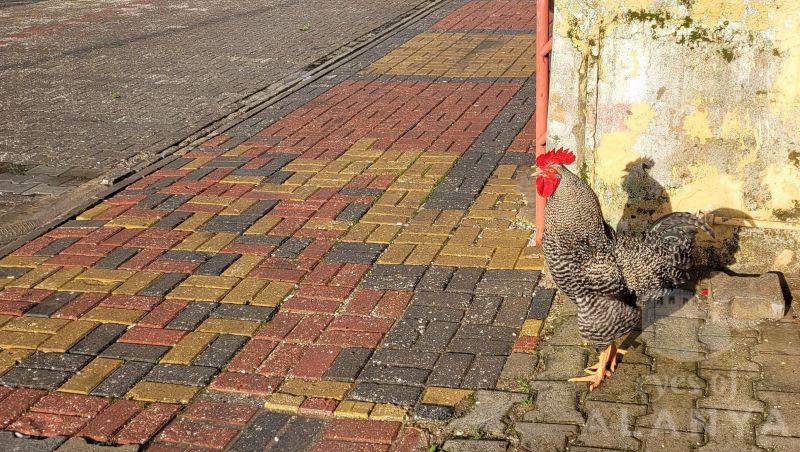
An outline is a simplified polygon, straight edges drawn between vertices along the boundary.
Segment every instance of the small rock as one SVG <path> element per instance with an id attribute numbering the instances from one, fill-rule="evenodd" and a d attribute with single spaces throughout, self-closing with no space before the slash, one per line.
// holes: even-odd
<path id="1" fill-rule="evenodd" d="M 719 303 L 729 304 L 729 314 L 734 318 L 744 320 L 752 320 L 769 319 L 778 320 L 783 318 L 785 313 L 785 301 L 778 274 L 768 273 L 755 277 L 731 276 L 724 274 L 719 274 L 713 277 L 709 282 L 713 299 Z"/>

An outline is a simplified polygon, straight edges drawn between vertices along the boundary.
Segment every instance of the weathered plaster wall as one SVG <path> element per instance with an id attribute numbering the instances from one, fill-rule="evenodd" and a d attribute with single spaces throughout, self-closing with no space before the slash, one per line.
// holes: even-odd
<path id="1" fill-rule="evenodd" d="M 578 171 L 595 186 L 610 224 L 626 228 L 640 228 L 655 216 L 670 211 L 716 212 L 718 218 L 736 217 L 800 224 L 800 0 L 555 0 L 554 36 L 548 133 L 549 146 L 566 146 L 579 151 Z M 715 260 L 741 271 L 790 270 L 800 269 L 800 230 L 736 228 L 715 225 L 720 238 L 708 247 Z"/>

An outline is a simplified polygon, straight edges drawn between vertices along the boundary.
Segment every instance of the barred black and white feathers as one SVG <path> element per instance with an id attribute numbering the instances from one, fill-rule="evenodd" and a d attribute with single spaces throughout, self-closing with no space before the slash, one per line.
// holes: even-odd
<path id="1" fill-rule="evenodd" d="M 560 177 L 560 182 L 547 204 L 542 245 L 547 265 L 557 286 L 576 303 L 578 310 L 577 320 L 580 333 L 586 339 L 595 342 L 598 350 L 603 350 L 614 340 L 628 333 L 641 322 L 641 305 L 662 296 L 685 281 L 692 266 L 692 250 L 696 233 L 701 229 L 712 234 L 710 227 L 693 215 L 686 213 L 671 213 L 657 220 L 645 234 L 616 233 L 605 223 L 597 197 L 588 185 L 561 165 L 553 165 Z"/>

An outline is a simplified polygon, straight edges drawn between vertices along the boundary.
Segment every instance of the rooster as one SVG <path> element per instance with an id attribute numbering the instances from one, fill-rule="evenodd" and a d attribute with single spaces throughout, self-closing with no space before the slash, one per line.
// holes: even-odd
<path id="1" fill-rule="evenodd" d="M 587 376 L 569 379 L 573 382 L 588 382 L 590 391 L 594 389 L 616 369 L 618 358 L 626 352 L 617 348 L 615 341 L 627 334 L 641 323 L 641 306 L 662 297 L 688 279 L 688 272 L 692 266 L 692 251 L 697 231 L 702 230 L 713 236 L 713 232 L 707 225 L 692 214 L 680 212 L 666 215 L 654 222 L 644 234 L 615 233 L 605 222 L 597 196 L 587 184 L 565 167 L 575 161 L 574 153 L 560 148 L 536 157 L 536 191 L 548 200 L 545 211 L 545 226 L 542 243 L 545 260 L 556 286 L 576 304 L 578 329 L 583 338 L 595 343 L 599 356 L 596 364 L 586 369 Z"/>

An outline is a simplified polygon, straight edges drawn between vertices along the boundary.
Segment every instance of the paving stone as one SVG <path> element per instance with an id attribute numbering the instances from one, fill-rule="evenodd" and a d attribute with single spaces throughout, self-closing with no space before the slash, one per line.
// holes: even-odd
<path id="1" fill-rule="evenodd" d="M 209 317 L 214 318 L 221 318 L 259 321 L 263 322 L 269 320 L 277 309 L 268 307 L 247 305 L 229 304 L 222 303 L 218 306 L 210 313 Z"/>
<path id="2" fill-rule="evenodd" d="M 101 324 L 68 351 L 71 353 L 76 353 L 90 355 L 97 355 L 116 340 L 126 329 L 126 325 L 114 324 Z"/>
<path id="3" fill-rule="evenodd" d="M 487 325 L 492 323 L 502 303 L 503 298 L 498 296 L 480 295 L 473 298 L 464 316 L 463 323 L 468 324 L 482 324 Z"/>
<path id="4" fill-rule="evenodd" d="M 520 445 L 528 450 L 555 451 L 560 451 L 567 450 L 567 444 L 578 436 L 578 427 L 574 425 L 567 425 L 551 424 L 528 422 L 519 422 L 514 425 L 514 428 L 518 433 L 520 440 Z"/>
<path id="5" fill-rule="evenodd" d="M 156 364 L 145 377 L 145 380 L 166 383 L 196 386 L 206 386 L 210 382 L 212 377 L 218 373 L 218 369 L 211 367 L 205 367 L 197 365 Z"/>
<path id="6" fill-rule="evenodd" d="M 470 294 L 458 293 L 431 292 L 417 291 L 412 298 L 411 303 L 413 305 L 430 306 L 448 308 L 452 308 L 462 310 L 466 309 L 470 306 L 472 298 Z"/>
<path id="7" fill-rule="evenodd" d="M 505 363 L 505 356 L 478 355 L 474 358 L 470 367 L 462 382 L 462 387 L 470 388 L 483 389 L 494 388 Z"/>
<path id="8" fill-rule="evenodd" d="M 17 437 L 14 432 L 8 431 L 0 431 L 0 449 L 9 452 L 39 452 L 37 451 L 47 452 L 55 450 L 68 439 L 63 436 L 52 436 L 48 438 L 41 439 L 37 439 L 22 437 Z"/>
<path id="9" fill-rule="evenodd" d="M 475 293 L 476 287 L 484 272 L 484 270 L 480 268 L 457 268 L 453 274 L 448 285 L 447 286 L 446 291 L 451 292 L 458 292 Z"/>
<path id="10" fill-rule="evenodd" d="M 271 444 L 278 435 L 278 434 L 288 423 L 291 417 L 289 414 L 260 411 L 252 420 L 248 427 L 244 429 L 234 444 L 231 446 L 232 450 L 245 451 L 260 452 L 264 450 L 266 445 Z"/>
<path id="11" fill-rule="evenodd" d="M 550 309 L 551 305 L 556 293 L 556 289 L 541 288 L 537 288 L 534 294 L 529 310 L 527 314 L 527 318 L 532 319 L 545 319 Z"/>
<path id="12" fill-rule="evenodd" d="M 154 363 L 158 361 L 160 357 L 170 349 L 171 347 L 163 346 L 123 343 L 114 343 L 103 351 L 99 356 L 111 358 L 118 358 L 128 360 L 150 362 Z"/>
<path id="13" fill-rule="evenodd" d="M 704 436 L 699 433 L 687 432 L 672 430 L 652 429 L 637 427 L 634 432 L 634 436 L 642 443 L 642 450 L 694 450 L 700 445 L 704 443 Z"/>
<path id="14" fill-rule="evenodd" d="M 537 365 L 538 361 L 537 355 L 525 353 L 511 353 L 507 358 L 496 384 L 496 389 L 500 390 L 518 392 L 527 392 L 528 381 L 531 379 Z"/>
<path id="15" fill-rule="evenodd" d="M 464 311 L 460 309 L 436 307 L 431 306 L 415 305 L 407 307 L 404 317 L 414 319 L 421 319 L 431 321 L 439 321 L 435 323 L 442 324 L 448 322 L 452 323 L 454 325 L 462 320 L 464 313 Z"/>
<path id="16" fill-rule="evenodd" d="M 446 421 L 453 417 L 455 411 L 453 407 L 420 403 L 415 406 L 414 415 L 416 419 L 426 421 Z"/>
<path id="17" fill-rule="evenodd" d="M 219 303 L 201 302 L 191 302 L 167 325 L 167 328 L 172 329 L 191 331 L 196 329 L 208 316 L 210 313 L 218 307 Z"/>
<path id="18" fill-rule="evenodd" d="M 792 392 L 800 392 L 800 380 L 798 380 L 795 370 L 799 368 L 800 364 L 800 356 L 790 355 L 785 355 L 763 354 L 753 354 L 753 360 L 761 365 L 763 378 L 756 383 L 756 389 L 760 390 Z"/>
<path id="19" fill-rule="evenodd" d="M 653 358 L 652 373 L 644 376 L 642 380 L 642 384 L 681 389 L 701 389 L 705 388 L 706 384 L 698 375 L 698 362 L 702 357 L 702 355 L 697 356 L 690 353 L 656 349 L 648 347 L 647 351 Z M 685 358 L 682 354 L 686 354 Z"/>
<path id="20" fill-rule="evenodd" d="M 412 367 L 420 369 L 432 369 L 440 355 L 435 353 L 425 352 L 421 352 L 409 350 L 379 349 L 374 352 L 371 362 L 377 365 L 381 365 L 403 367 Z"/>
<path id="21" fill-rule="evenodd" d="M 175 250 L 168 250 L 158 258 L 163 260 L 176 261 L 201 262 L 205 262 L 215 256 L 211 253 L 197 251 Z"/>
<path id="22" fill-rule="evenodd" d="M 604 381 L 601 387 L 593 391 L 587 395 L 587 400 L 593 400 L 623 403 L 646 403 L 646 395 L 639 390 L 638 383 L 641 377 L 651 372 L 649 365 L 621 362 L 614 373 L 613 377 Z"/>
<path id="23" fill-rule="evenodd" d="M 725 371 L 752 372 L 758 372 L 762 369 L 759 365 L 750 359 L 750 348 L 757 343 L 756 338 L 743 336 L 700 336 L 700 339 L 706 347 L 707 353 L 705 359 L 699 363 L 700 369 L 707 369 Z"/>
<path id="24" fill-rule="evenodd" d="M 541 356 L 540 360 L 544 361 L 543 369 L 535 374 L 534 380 L 552 380 L 563 381 L 576 376 L 585 375 L 586 359 L 587 351 L 584 347 L 566 346 L 540 346 Z"/>
<path id="25" fill-rule="evenodd" d="M 800 350 L 798 350 L 798 344 L 800 344 L 800 330 L 795 323 L 785 323 L 763 322 L 757 328 L 761 341 L 753 348 L 754 352 L 767 354 L 771 353 L 793 355 L 800 355 Z"/>
<path id="26" fill-rule="evenodd" d="M 397 321 L 390 331 L 387 333 L 382 342 L 382 346 L 396 348 L 411 348 L 421 334 L 418 328 L 420 326 L 420 322 L 418 320 L 410 318 L 404 318 Z"/>
<path id="27" fill-rule="evenodd" d="M 753 413 L 743 413 L 735 411 L 702 409 L 698 414 L 705 422 L 704 433 L 708 441 L 697 450 L 710 451 L 727 451 L 732 450 L 755 451 L 763 450 L 757 446 L 754 431 L 755 426 L 762 421 L 760 415 Z"/>
<path id="28" fill-rule="evenodd" d="M 92 444 L 88 442 L 83 438 L 74 437 L 69 439 L 58 447 L 58 452 L 135 452 L 140 448 L 136 445 L 118 446 L 107 446 L 96 444 Z"/>
<path id="29" fill-rule="evenodd" d="M 414 346 L 416 349 L 427 352 L 443 352 L 447 347 L 452 337 L 455 333 L 458 327 L 458 323 L 453 323 L 442 321 L 430 321 L 420 335 Z M 438 318 L 435 314 L 432 318 Z M 412 306 L 409 310 L 413 308 Z"/>
<path id="30" fill-rule="evenodd" d="M 240 348 L 247 342 L 247 338 L 243 336 L 224 334 L 215 339 L 194 361 L 195 365 L 199 366 L 214 367 L 218 369 L 224 367 Z"/>
<path id="31" fill-rule="evenodd" d="M 697 407 L 702 408 L 725 410 L 733 410 L 743 412 L 756 412 L 760 413 L 764 411 L 764 404 L 755 398 L 754 383 L 761 378 L 760 373 L 749 372 L 706 370 L 700 370 L 699 376 L 707 382 L 707 386 L 704 397 L 698 400 Z"/>
<path id="32" fill-rule="evenodd" d="M 449 428 L 459 435 L 463 435 L 471 429 L 476 429 L 489 435 L 495 437 L 503 436 L 506 429 L 506 425 L 503 420 L 515 404 L 523 402 L 527 398 L 524 394 L 496 391 L 478 390 L 475 394 L 475 400 L 474 404 L 465 415 L 456 419 L 449 424 Z"/>
<path id="33" fill-rule="evenodd" d="M 354 381 L 364 366 L 370 358 L 373 349 L 365 348 L 343 348 L 332 364 L 324 374 L 325 379 L 349 381 Z"/>
<path id="34" fill-rule="evenodd" d="M 445 442 L 442 447 L 442 450 L 446 452 L 503 452 L 507 450 L 509 442 L 501 440 L 478 440 L 450 439 Z"/>
<path id="35" fill-rule="evenodd" d="M 54 370 L 31 368 L 15 367 L 4 374 L 0 379 L 0 384 L 15 387 L 21 387 L 39 389 L 53 390 L 61 386 L 72 375 L 71 372 Z"/>
<path id="36" fill-rule="evenodd" d="M 584 406 L 586 411 L 587 419 L 574 443 L 581 446 L 635 450 L 640 446 L 633 436 L 632 425 L 635 418 L 644 414 L 646 409 L 644 405 L 623 404 L 593 401 L 587 401 Z"/>
<path id="37" fill-rule="evenodd" d="M 417 387 L 398 385 L 381 384 L 369 382 L 357 382 L 350 395 L 354 400 L 360 400 L 409 406 L 414 405 L 421 393 L 421 389 Z"/>
<path id="38" fill-rule="evenodd" d="M 182 273 L 164 273 L 158 277 L 147 287 L 139 292 L 138 295 L 147 296 L 164 296 L 189 276 Z"/>
<path id="39" fill-rule="evenodd" d="M 791 437 L 795 438 L 800 437 L 800 394 L 768 391 L 757 391 L 757 398 L 765 403 L 766 414 L 763 419 L 764 423 L 757 427 L 756 432 L 760 438 L 764 436 L 779 437 Z"/>
<path id="40" fill-rule="evenodd" d="M 221 253 L 215 255 L 210 259 L 196 269 L 193 274 L 198 275 L 218 276 L 242 255 L 239 254 Z"/>
<path id="41" fill-rule="evenodd" d="M 780 281 L 777 274 L 769 273 L 755 277 L 731 276 L 720 272 L 708 281 L 712 298 L 716 302 L 729 305 L 730 313 L 734 318 L 746 320 L 772 319 L 779 320 L 784 316 L 786 305 Z"/>
<path id="42" fill-rule="evenodd" d="M 695 389 L 682 389 L 671 387 L 646 385 L 642 390 L 648 394 L 648 404 L 647 408 L 648 414 L 640 417 L 636 420 L 636 425 L 640 427 L 699 433 L 703 433 L 703 422 L 696 417 L 696 404 L 703 394 L 701 390 Z"/>
<path id="43" fill-rule="evenodd" d="M 443 293 L 456 269 L 455 267 L 429 266 L 415 289 L 420 291 L 441 292 Z"/>
<path id="44" fill-rule="evenodd" d="M 431 371 L 426 369 L 419 369 L 411 367 L 393 367 L 385 365 L 374 364 L 375 360 L 371 360 L 361 371 L 358 378 L 359 381 L 369 381 L 379 383 L 401 385 L 422 386 Z"/>
<path id="45" fill-rule="evenodd" d="M 93 265 L 95 268 L 114 269 L 134 256 L 142 249 L 138 248 L 127 248 L 121 247 L 115 249 Z"/>
<path id="46" fill-rule="evenodd" d="M 81 238 L 78 237 L 64 237 L 55 240 L 35 253 L 33 255 L 40 256 L 55 256 L 75 243 Z"/>
<path id="47" fill-rule="evenodd" d="M 525 314 L 529 306 L 530 300 L 528 297 L 505 297 L 502 302 L 494 321 L 495 325 L 511 327 L 516 328 L 520 328 L 523 324 L 527 317 Z"/>
<path id="48" fill-rule="evenodd" d="M 372 289 L 387 290 L 413 291 L 416 285 L 422 277 L 427 267 L 422 266 L 398 265 L 386 265 L 378 264 L 373 266 L 370 272 L 362 282 L 363 287 Z"/>
<path id="49" fill-rule="evenodd" d="M 437 361 L 434 368 L 429 377 L 427 385 L 432 386 L 455 387 L 460 387 L 466 373 L 472 363 L 474 356 L 469 354 L 447 353 L 443 353 Z"/>
<path id="50" fill-rule="evenodd" d="M 154 364 L 146 362 L 127 361 L 119 367 L 91 392 L 91 395 L 107 397 L 122 397 L 141 379 L 151 370 Z"/>
<path id="51" fill-rule="evenodd" d="M 294 237 L 289 237 L 278 249 L 273 252 L 273 256 L 285 258 L 295 258 L 307 247 L 311 244 L 312 240 L 308 238 Z"/>
<path id="52" fill-rule="evenodd" d="M 71 301 L 78 297 L 81 293 L 71 292 L 55 292 L 25 312 L 25 316 L 40 317 L 49 317 Z"/>
<path id="53" fill-rule="evenodd" d="M 60 353 L 35 353 L 21 361 L 19 365 L 23 367 L 41 369 L 67 371 L 75 372 L 92 360 L 91 356 L 78 354 Z"/>
<path id="54" fill-rule="evenodd" d="M 563 381 L 532 381 L 530 384 L 531 390 L 535 391 L 534 409 L 524 414 L 524 420 L 528 422 L 583 425 L 585 421 L 583 414 L 576 409 L 579 395 L 583 389 L 574 383 Z"/>
<path id="55" fill-rule="evenodd" d="M 283 430 L 282 434 L 276 437 L 277 441 L 274 438 L 266 450 L 278 452 L 281 451 L 308 450 L 311 445 L 319 438 L 326 425 L 324 420 L 307 417 L 294 417 L 289 422 L 287 427 Z"/>

